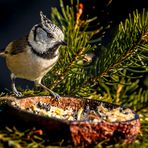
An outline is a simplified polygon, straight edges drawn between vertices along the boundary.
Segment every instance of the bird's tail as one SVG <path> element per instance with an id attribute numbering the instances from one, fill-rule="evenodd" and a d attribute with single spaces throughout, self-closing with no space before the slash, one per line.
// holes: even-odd
<path id="1" fill-rule="evenodd" d="M 1 50 L 0 53 L 0 57 L 5 57 L 5 53 L 4 50 Z"/>

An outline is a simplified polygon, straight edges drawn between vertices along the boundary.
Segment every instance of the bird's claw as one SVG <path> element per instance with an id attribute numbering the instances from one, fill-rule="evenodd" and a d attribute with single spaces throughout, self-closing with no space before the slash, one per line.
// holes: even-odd
<path id="1" fill-rule="evenodd" d="M 22 97 L 23 95 L 21 92 L 17 91 L 14 92 L 14 93 L 16 97 Z"/>
<path id="2" fill-rule="evenodd" d="M 56 101 L 59 101 L 60 99 L 60 95 L 56 93 L 53 94 L 53 95 Z"/>

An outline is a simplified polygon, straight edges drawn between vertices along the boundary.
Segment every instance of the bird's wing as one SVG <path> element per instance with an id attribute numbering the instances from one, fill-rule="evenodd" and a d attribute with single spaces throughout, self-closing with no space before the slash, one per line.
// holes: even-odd
<path id="1" fill-rule="evenodd" d="M 21 38 L 12 42 L 9 43 L 5 50 L 5 54 L 7 54 L 7 53 L 12 55 L 16 55 L 16 54 L 24 52 L 26 50 L 27 42 L 26 37 L 22 38 Z"/>

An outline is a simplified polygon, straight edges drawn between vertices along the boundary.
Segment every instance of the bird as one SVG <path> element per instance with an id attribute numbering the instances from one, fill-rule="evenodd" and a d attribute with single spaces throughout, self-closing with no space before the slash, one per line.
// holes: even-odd
<path id="1" fill-rule="evenodd" d="M 4 50 L 0 52 L 0 56 L 4 57 L 6 62 L 6 64 L 10 72 L 11 83 L 12 87 L 13 95 L 14 93 L 16 97 L 23 97 L 22 93 L 18 91 L 16 87 L 15 80 L 17 78 L 29 80 L 34 82 L 36 86 L 39 86 L 48 91 L 56 98 L 54 99 L 59 99 L 60 95 L 56 93 L 44 85 L 42 84 L 42 80 L 45 75 L 50 71 L 57 62 L 59 58 L 60 53 L 59 50 L 60 46 L 64 46 L 68 44 L 64 41 L 64 34 L 62 30 L 49 19 L 44 15 L 42 11 L 40 11 L 40 15 L 41 21 L 37 24 L 34 25 L 28 34 L 13 41 L 8 44 Z"/>

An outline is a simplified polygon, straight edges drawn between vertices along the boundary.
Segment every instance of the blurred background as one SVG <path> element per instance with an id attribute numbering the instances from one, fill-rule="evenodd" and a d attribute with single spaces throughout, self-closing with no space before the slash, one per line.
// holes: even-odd
<path id="1" fill-rule="evenodd" d="M 7 45 L 10 42 L 28 33 L 32 26 L 40 22 L 40 18 L 39 13 L 42 10 L 45 15 L 50 19 L 51 7 L 58 7 L 59 9 L 59 0 L 0 0 L 0 50 L 4 49 Z M 136 9 L 142 10 L 142 8 L 148 8 L 148 1 L 146 0 L 129 0 L 128 2 L 124 0 L 80 0 L 84 5 L 84 12 L 86 15 L 86 17 L 90 17 L 97 16 L 102 25 L 106 25 L 106 23 L 112 20 L 112 24 L 111 27 L 114 28 L 118 25 L 120 21 L 124 20 L 128 15 L 131 12 Z M 4 58 L 0 58 L 0 92 L 7 92 L 11 91 L 11 86 L 10 75 L 8 70 L 6 67 Z M 22 87 L 23 88 L 32 88 L 34 87 L 33 83 L 25 80 L 17 80 L 17 85 Z M 62 0 L 66 2 L 65 3 L 65 4 L 69 4 L 70 0 Z M 105 39 L 109 38 L 106 35 Z M 73 1 L 76 2 L 76 0 Z"/>

